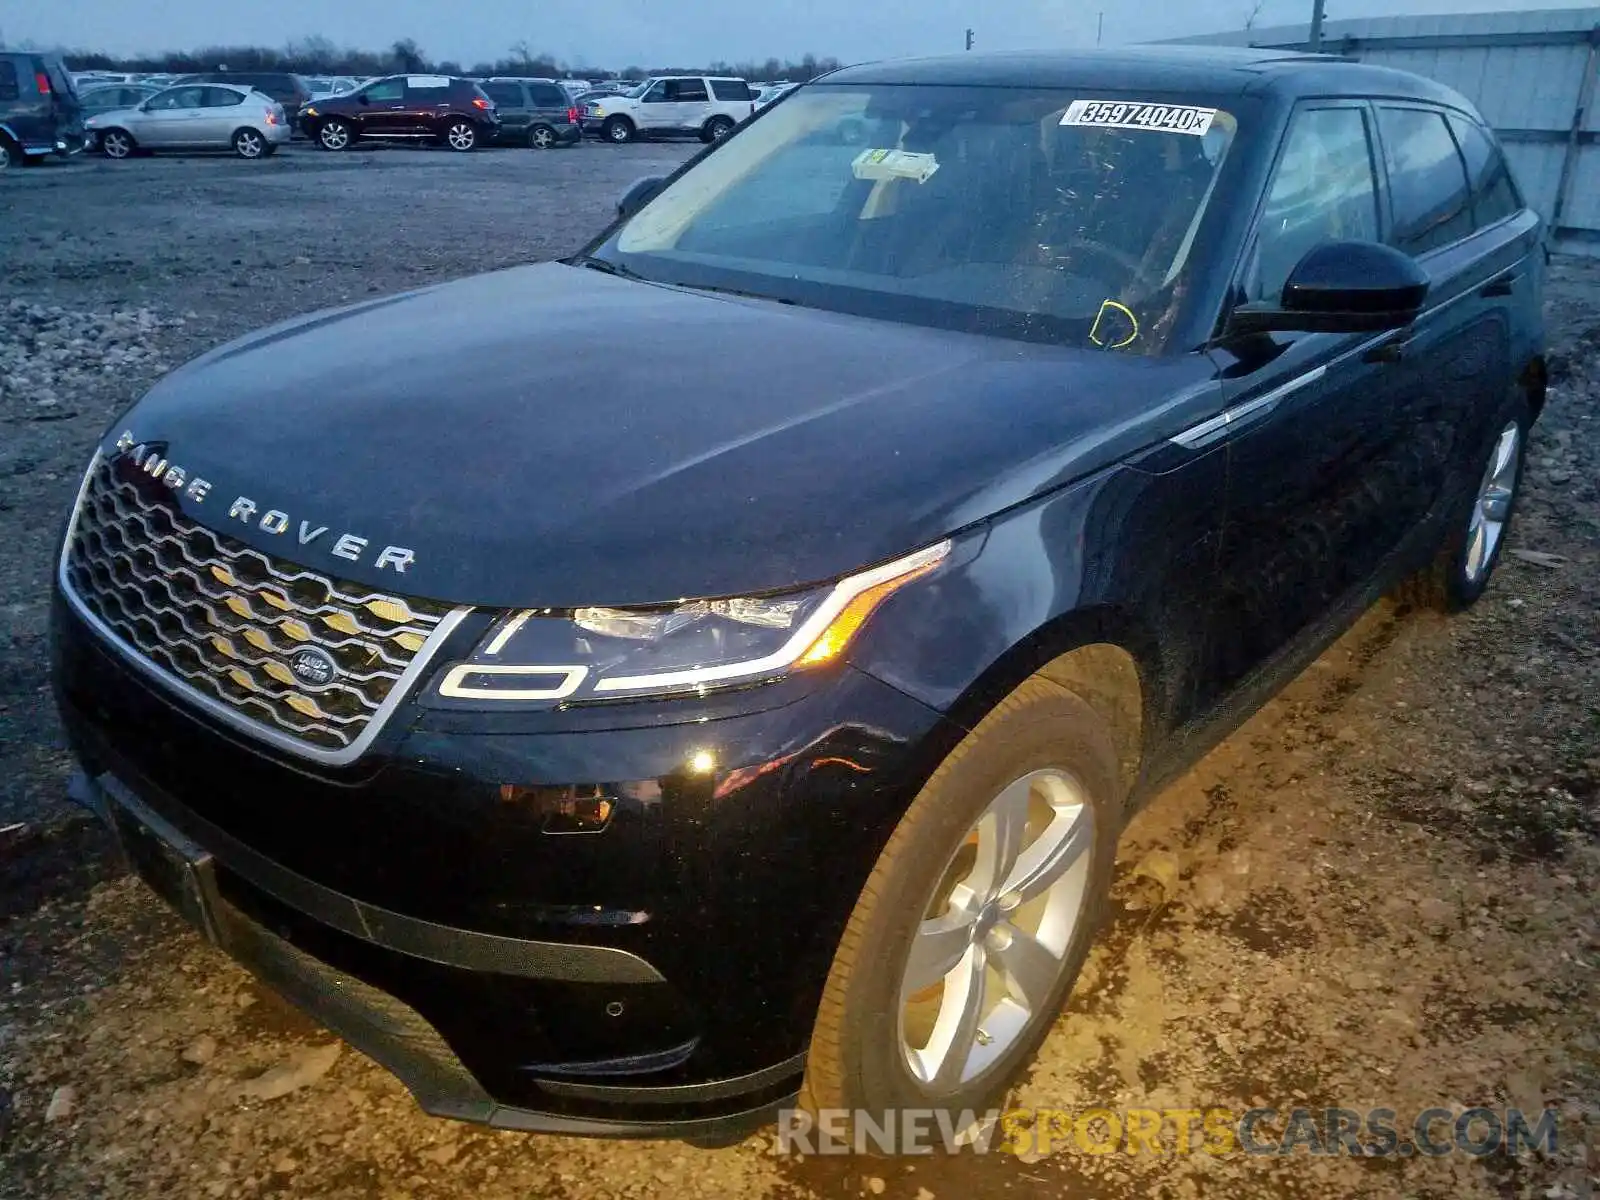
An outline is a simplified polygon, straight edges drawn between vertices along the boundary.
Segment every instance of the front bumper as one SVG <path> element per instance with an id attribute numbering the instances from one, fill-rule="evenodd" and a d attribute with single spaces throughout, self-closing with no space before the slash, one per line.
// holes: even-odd
<path id="1" fill-rule="evenodd" d="M 955 734 L 936 713 L 870 677 L 846 668 L 825 686 L 794 696 L 776 684 L 630 728 L 565 729 L 468 714 L 402 709 L 360 763 L 334 771 L 286 761 L 185 707 L 111 653 L 57 596 L 53 677 L 72 748 L 95 784 L 86 794 L 127 833 L 132 813 L 140 873 L 229 953 L 400 1077 L 429 1112 L 513 1128 L 615 1135 L 721 1138 L 755 1127 L 795 1091 L 814 1012 L 840 931 L 890 829 Z M 600 781 L 616 812 L 601 833 L 549 833 L 508 781 L 533 790 Z M 682 765 L 705 747 L 715 752 L 717 770 L 690 777 Z M 589 725 L 644 720 L 632 705 L 587 717 Z"/>

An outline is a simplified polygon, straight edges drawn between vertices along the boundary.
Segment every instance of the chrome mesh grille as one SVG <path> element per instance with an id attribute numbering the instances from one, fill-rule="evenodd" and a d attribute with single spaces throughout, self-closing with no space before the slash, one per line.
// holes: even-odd
<path id="1" fill-rule="evenodd" d="M 63 581 L 80 601 L 130 647 L 160 668 L 258 725 L 323 751 L 344 752 L 357 740 L 450 611 L 437 603 L 373 592 L 262 553 L 186 519 L 164 488 L 133 470 L 119 478 L 117 459 L 98 463 L 88 478 L 63 561 Z M 337 664 L 338 676 L 324 687 L 306 685 L 289 667 L 291 657 L 308 648 L 320 649 Z"/>

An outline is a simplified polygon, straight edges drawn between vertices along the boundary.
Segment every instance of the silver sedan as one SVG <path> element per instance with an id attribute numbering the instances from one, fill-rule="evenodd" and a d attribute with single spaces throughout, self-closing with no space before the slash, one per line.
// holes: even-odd
<path id="1" fill-rule="evenodd" d="M 228 84 L 190 84 L 164 89 L 135 107 L 95 114 L 85 125 L 107 158 L 122 159 L 139 150 L 231 150 L 244 159 L 265 158 L 290 139 L 291 129 L 281 104 L 248 87 Z"/>

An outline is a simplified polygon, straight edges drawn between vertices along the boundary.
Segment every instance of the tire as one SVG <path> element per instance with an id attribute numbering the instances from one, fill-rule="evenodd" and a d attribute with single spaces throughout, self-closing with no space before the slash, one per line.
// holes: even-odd
<path id="1" fill-rule="evenodd" d="M 734 122 L 725 116 L 711 117 L 702 130 L 702 140 L 709 145 L 724 140 L 733 130 L 735 126 Z"/>
<path id="2" fill-rule="evenodd" d="M 553 149 L 558 143 L 558 136 L 556 132 L 550 125 L 540 123 L 531 127 L 528 136 L 528 144 L 531 149 Z"/>
<path id="3" fill-rule="evenodd" d="M 607 142 L 614 144 L 625 144 L 634 140 L 636 136 L 636 130 L 631 121 L 624 117 L 611 117 L 606 120 L 602 127 L 602 135 Z"/>
<path id="4" fill-rule="evenodd" d="M 476 127 L 472 122 L 456 118 L 448 124 L 443 134 L 443 143 L 453 152 L 469 152 L 475 149 L 478 143 L 478 135 Z"/>
<path id="5" fill-rule="evenodd" d="M 7 137 L 0 135 L 0 173 L 18 164 L 24 158 Z"/>
<path id="6" fill-rule="evenodd" d="M 121 160 L 130 157 L 136 148 L 136 143 L 131 134 L 119 128 L 112 128 L 103 131 L 100 136 L 100 149 L 105 157 L 116 160 Z"/>
<path id="7" fill-rule="evenodd" d="M 824 1109 L 866 1110 L 881 1118 L 886 1109 L 921 1108 L 980 1114 L 998 1098 L 1049 1031 L 1087 956 L 1106 896 L 1123 819 L 1119 760 L 1107 725 L 1081 698 L 1037 676 L 1025 682 L 982 721 L 940 765 L 895 827 L 849 918 L 826 982 L 808 1051 L 800 1103 L 814 1114 Z M 996 845 L 991 813 L 1021 787 L 1029 814 L 1036 814 L 1041 782 L 1046 795 L 1075 797 L 1078 820 L 1066 840 L 1082 852 L 1050 890 L 1014 909 L 999 901 L 983 905 L 977 921 L 960 921 L 967 948 L 948 977 L 933 969 L 937 998 L 908 975 L 912 949 L 934 945 L 919 935 L 933 913 L 947 921 L 958 912 L 951 876 L 970 886 L 967 897 L 995 892 L 973 882 L 982 874 L 981 855 Z M 930 1006 L 942 1016 L 952 999 L 951 983 L 981 953 L 1005 963 L 1015 944 L 1011 913 L 1025 927 L 1030 909 L 1045 906 L 1036 934 L 1055 943 L 1047 970 L 1035 971 L 1025 1017 L 1014 1019 L 998 1007 L 982 1017 L 955 1058 L 956 1076 L 942 1080 L 928 1068 L 938 1031 L 919 1047 L 914 1025 L 931 1029 Z M 1069 819 L 1053 805 L 1042 810 L 1056 823 Z M 960 879 L 968 849 L 978 864 Z M 1011 869 L 1000 886 L 1016 881 L 1018 871 Z M 912 1060 L 918 1055 L 923 1076 L 915 1075 Z M 908 994 L 918 999 L 903 1012 Z"/>
<path id="8" fill-rule="evenodd" d="M 1520 495 L 1532 414 L 1522 389 L 1514 388 L 1512 396 L 1496 415 L 1487 444 L 1476 447 L 1472 463 L 1473 490 L 1452 516 L 1445 539 L 1431 564 L 1402 584 L 1396 598 L 1406 606 L 1450 613 L 1460 612 L 1474 604 L 1484 593 L 1505 546 Z"/>
<path id="9" fill-rule="evenodd" d="M 230 141 L 237 157 L 249 160 L 255 160 L 267 156 L 269 144 L 264 136 L 254 129 L 246 127 L 236 131 Z"/>
<path id="10" fill-rule="evenodd" d="M 322 123 L 316 130 L 316 137 L 318 144 L 322 149 L 332 151 L 345 151 L 356 140 L 354 131 L 348 123 L 338 118 L 330 118 Z"/>

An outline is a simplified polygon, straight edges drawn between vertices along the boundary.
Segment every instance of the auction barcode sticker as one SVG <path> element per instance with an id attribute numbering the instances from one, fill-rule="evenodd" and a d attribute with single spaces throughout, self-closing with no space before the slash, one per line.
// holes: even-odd
<path id="1" fill-rule="evenodd" d="M 1146 130 L 1203 136 L 1209 129 L 1218 110 L 1214 108 L 1156 103 L 1100 100 L 1077 100 L 1070 104 L 1061 120 L 1060 125 Z"/>

